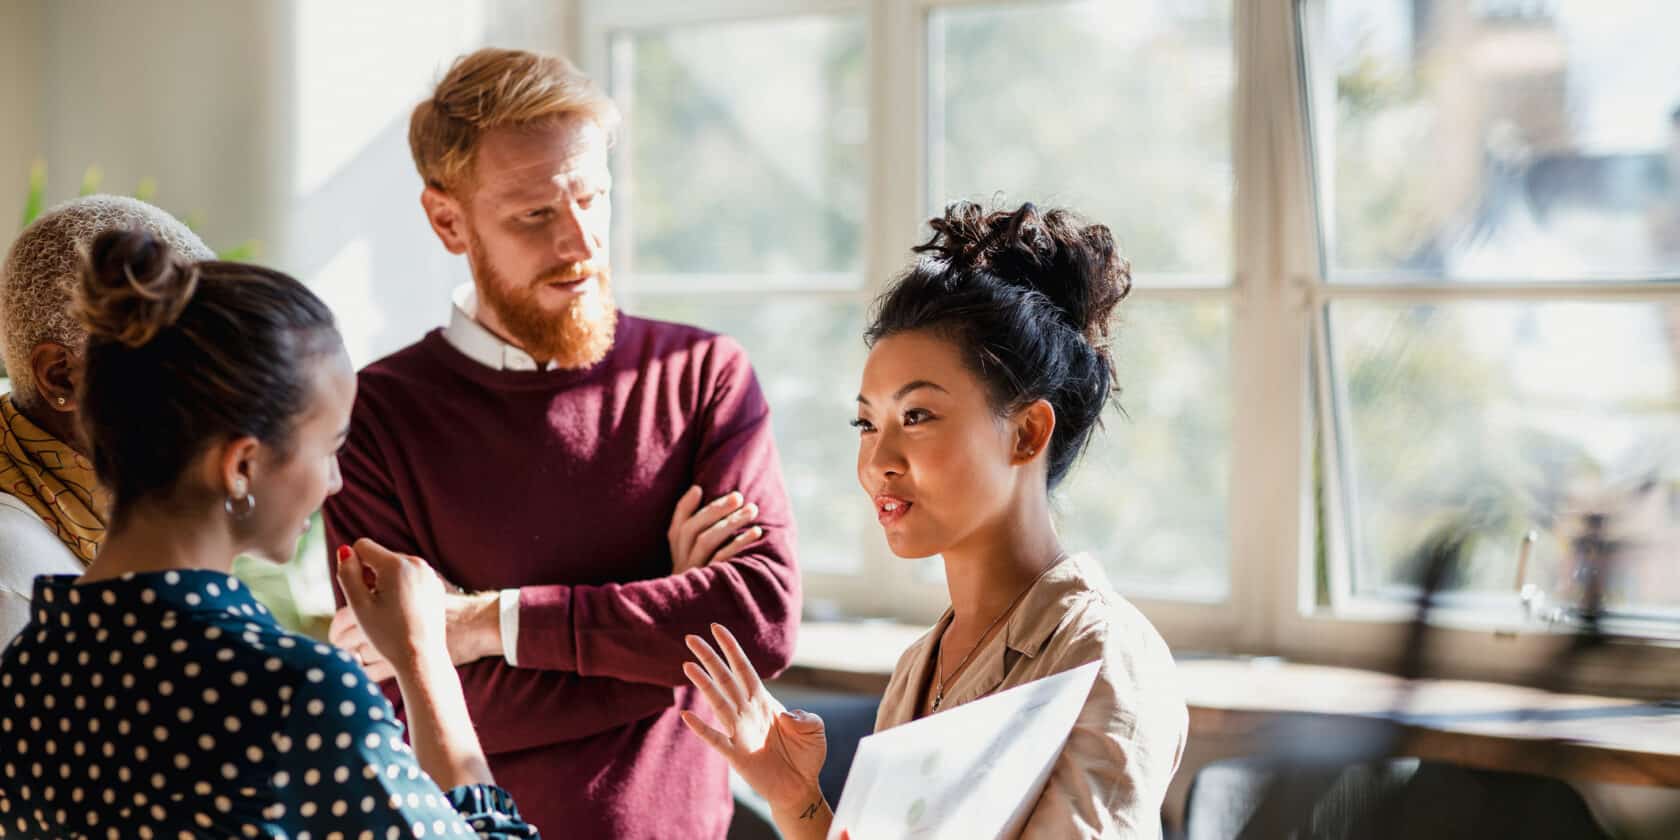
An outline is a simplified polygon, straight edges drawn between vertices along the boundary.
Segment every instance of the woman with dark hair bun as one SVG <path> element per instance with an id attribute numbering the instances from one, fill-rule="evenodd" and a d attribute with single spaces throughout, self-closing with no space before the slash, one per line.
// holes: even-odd
<path id="1" fill-rule="evenodd" d="M 292 277 L 252 265 L 184 260 L 151 232 L 118 230 L 95 238 L 76 304 L 88 335 L 77 417 L 100 483 L 113 494 L 106 539 L 85 575 L 40 576 L 35 581 L 30 621 L 0 658 L 0 837 L 414 837 L 471 834 L 489 837 L 535 837 L 505 792 L 494 787 L 445 644 L 441 583 L 419 558 L 397 556 L 366 540 L 339 551 L 338 581 L 371 641 L 392 664 L 408 710 L 412 750 L 379 687 L 345 652 L 284 631 L 229 570 L 240 553 L 286 563 L 314 510 L 341 486 L 336 457 L 347 432 L 356 379 L 331 315 L 323 303 Z"/>
<path id="2" fill-rule="evenodd" d="M 1065 552 L 1052 521 L 1050 493 L 1070 471 L 1115 393 L 1115 368 L 1107 345 L 1112 311 L 1130 290 L 1130 271 L 1107 228 L 1027 204 L 1011 212 L 990 212 L 963 202 L 932 221 L 933 237 L 915 250 L 921 257 L 880 298 L 865 337 L 871 348 L 858 397 L 858 479 L 874 505 L 891 549 L 902 558 L 942 555 L 952 605 L 931 630 L 902 655 L 880 707 L 877 732 L 1094 661 L 1102 663 L 1094 686 L 1019 836 L 1035 838 L 1157 837 L 1160 807 L 1185 745 L 1187 715 L 1167 646 L 1149 622 L 1108 584 L 1097 562 Z M 826 752 L 822 721 L 809 713 L 786 711 L 764 688 L 727 629 L 714 627 L 718 650 L 696 636 L 688 641 L 698 660 L 684 668 L 721 720 L 717 729 L 693 715 L 684 720 L 768 800 L 786 838 L 827 837 L 833 815 L 816 784 Z"/>

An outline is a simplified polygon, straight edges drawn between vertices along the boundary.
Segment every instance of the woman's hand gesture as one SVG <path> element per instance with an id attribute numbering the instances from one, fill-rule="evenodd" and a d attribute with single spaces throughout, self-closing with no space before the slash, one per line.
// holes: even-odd
<path id="1" fill-rule="evenodd" d="M 337 580 L 361 633 L 383 661 L 400 676 L 415 667 L 423 657 L 439 653 L 447 658 L 444 600 L 444 584 L 421 558 L 397 554 L 368 539 L 360 539 L 352 547 L 341 547 L 338 553 Z M 345 644 L 339 638 L 334 644 Z"/>
<path id="2" fill-rule="evenodd" d="M 726 758 L 732 767 L 756 791 L 767 799 L 774 811 L 805 822 L 823 820 L 822 829 L 826 833 L 829 810 L 816 783 L 826 755 L 826 740 L 823 722 L 818 716 L 800 711 L 789 712 L 766 689 L 734 637 L 720 624 L 711 626 L 722 656 L 700 637 L 691 635 L 685 640 L 699 662 L 684 663 L 684 672 L 712 708 L 721 729 L 711 727 L 698 715 L 686 711 L 681 714 L 688 727 Z"/>

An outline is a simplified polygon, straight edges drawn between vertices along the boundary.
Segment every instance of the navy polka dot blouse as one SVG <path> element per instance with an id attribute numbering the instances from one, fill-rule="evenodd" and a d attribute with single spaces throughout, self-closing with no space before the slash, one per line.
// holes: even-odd
<path id="1" fill-rule="evenodd" d="M 0 837 L 173 838 L 316 838 L 536 837 L 505 792 L 493 786 L 463 786 L 444 793 L 421 771 L 380 688 L 342 651 L 283 630 L 237 578 L 216 572 L 196 570 L 126 575 L 120 579 L 75 585 L 75 576 L 42 576 L 35 581 L 31 621 L 0 657 Z"/>

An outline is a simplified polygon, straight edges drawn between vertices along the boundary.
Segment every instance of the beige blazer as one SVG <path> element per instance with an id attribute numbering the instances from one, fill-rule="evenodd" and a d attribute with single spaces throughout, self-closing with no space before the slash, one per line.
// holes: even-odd
<path id="1" fill-rule="evenodd" d="M 1033 585 L 1004 627 L 976 652 L 970 664 L 946 689 L 945 709 L 1094 661 L 1104 664 L 1020 838 L 1157 838 L 1160 834 L 1160 811 L 1168 785 L 1179 765 L 1187 737 L 1187 710 L 1175 678 L 1175 666 L 1164 640 L 1140 612 L 1113 590 L 1095 561 L 1083 555 L 1065 560 Z M 901 656 L 879 708 L 876 732 L 912 721 L 935 673 L 934 644 L 953 617 L 949 608 L 934 627 Z"/>

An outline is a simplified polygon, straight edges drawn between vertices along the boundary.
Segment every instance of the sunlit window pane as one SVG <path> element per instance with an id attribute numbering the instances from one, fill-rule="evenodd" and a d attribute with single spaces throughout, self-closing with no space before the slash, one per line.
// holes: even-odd
<path id="1" fill-rule="evenodd" d="M 1342 432 L 1356 538 L 1354 584 L 1362 593 L 1396 592 L 1414 579 L 1405 561 L 1424 536 L 1441 524 L 1472 516 L 1488 533 L 1456 589 L 1513 592 L 1519 541 L 1527 530 L 1540 531 L 1530 580 L 1564 597 L 1580 595 L 1582 581 L 1577 540 L 1592 533 L 1613 542 L 1623 560 L 1610 588 L 1612 603 L 1680 605 L 1680 579 L 1673 566 L 1680 554 L 1680 364 L 1680 306 L 1634 303 L 1504 302 L 1427 305 L 1337 303 L 1329 311 L 1336 370 L 1346 410 Z"/>
<path id="2" fill-rule="evenodd" d="M 1317 121 L 1331 133 L 1318 146 L 1334 155 L 1324 185 L 1334 278 L 1346 282 L 1383 281 L 1398 272 L 1414 272 L 1437 279 L 1514 280 L 1680 275 L 1680 53 L 1673 40 L 1680 27 L 1680 5 L 1667 0 L 1481 0 L 1334 0 L 1329 4 L 1327 65 L 1316 72 L 1333 74 L 1334 117 Z"/>
<path id="3" fill-rule="evenodd" d="M 816 16 L 762 21 L 733 22 L 621 33 L 612 39 L 612 87 L 626 118 L 625 144 L 615 166 L 619 268 L 643 275 L 698 274 L 763 274 L 782 282 L 818 277 L 825 285 L 860 284 L 862 220 L 866 183 L 864 153 L 867 134 L 865 26 L 861 17 Z"/>
<path id="4" fill-rule="evenodd" d="M 1039 3 L 934 10 L 929 17 L 929 147 L 932 210 L 960 197 L 985 203 L 1030 201 L 1071 206 L 1110 226 L 1141 274 L 1192 274 L 1198 282 L 1225 283 L 1230 270 L 1232 173 L 1230 131 L 1233 60 L 1230 3 L 1207 0 L 1101 0 L 1097 2 Z"/>
<path id="5" fill-rule="evenodd" d="M 1228 475 L 1230 430 L 1229 309 L 1226 304 L 1178 304 L 1130 302 L 1122 304 L 1114 355 L 1122 384 L 1121 411 L 1110 411 L 1085 456 L 1055 496 L 1064 546 L 1102 557 L 1113 581 L 1126 592 L 1217 599 L 1228 591 Z"/>

